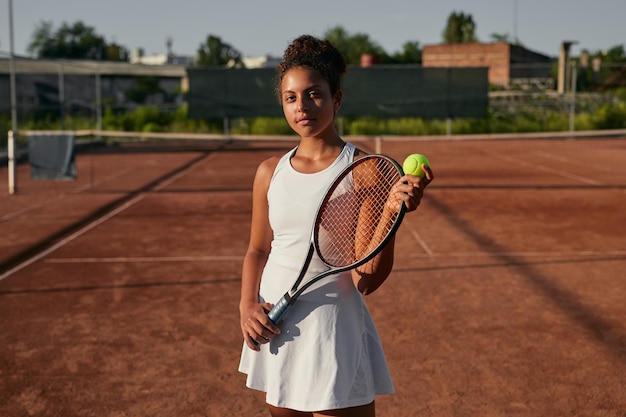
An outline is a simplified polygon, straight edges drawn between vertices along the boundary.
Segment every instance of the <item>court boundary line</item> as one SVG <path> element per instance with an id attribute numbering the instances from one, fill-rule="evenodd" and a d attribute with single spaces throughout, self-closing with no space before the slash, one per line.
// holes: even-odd
<path id="1" fill-rule="evenodd" d="M 54 198 L 46 200 L 42 202 L 30 205 L 14 211 L 8 213 L 0 217 L 0 223 L 3 222 L 8 221 L 28 212 L 48 205 L 53 203 L 66 197 L 67 194 L 62 194 Z"/>
<path id="2" fill-rule="evenodd" d="M 575 251 L 541 252 L 536 251 L 526 252 L 522 251 L 514 252 L 487 252 L 483 251 L 475 252 L 442 252 L 436 253 L 426 246 L 425 253 L 418 253 L 411 256 L 413 257 L 426 258 L 468 258 L 513 257 L 543 258 L 548 257 L 567 257 L 576 256 L 594 258 L 592 257 L 622 256 L 626 257 L 626 251 Z M 123 263 L 178 262 L 211 262 L 234 261 L 243 261 L 244 255 L 230 255 L 204 256 L 200 256 L 176 256 L 170 257 L 166 256 L 130 257 L 81 257 L 59 258 L 51 258 L 44 260 L 45 263 L 64 264 L 91 263 Z"/>
<path id="3" fill-rule="evenodd" d="M 89 226 L 103 218 L 110 218 L 110 213 L 117 212 L 120 207 L 125 207 L 128 203 L 137 199 L 142 199 L 148 192 L 182 171 L 187 171 L 190 167 L 199 163 L 212 154 L 208 152 L 202 152 L 200 155 L 169 171 L 140 188 L 127 193 L 125 196 L 97 210 L 96 214 L 89 215 L 81 221 L 70 226 L 63 231 L 58 233 L 51 237 L 46 241 L 40 242 L 0 264 L 0 281 L 38 260 L 61 246 L 60 242 L 66 242 L 68 238 L 84 230 L 90 230 Z"/>
<path id="4" fill-rule="evenodd" d="M 48 255 L 73 240 L 103 223 L 118 214 L 125 210 L 144 198 L 145 194 L 140 194 L 135 196 L 120 206 L 107 213 L 101 217 L 89 223 L 75 232 L 64 238 L 54 244 L 17 265 L 0 275 L 0 281 L 1 281 L 19 271 Z"/>
<path id="5" fill-rule="evenodd" d="M 433 252 L 427 244 L 426 242 L 417 231 L 413 228 L 409 229 L 410 232 L 413 237 L 422 248 L 427 255 L 432 256 Z"/>
<path id="6" fill-rule="evenodd" d="M 89 190 L 97 186 L 113 180 L 127 173 L 132 168 L 126 168 L 114 174 L 107 176 L 100 180 L 77 187 L 67 192 L 61 194 L 52 199 L 48 199 L 42 202 L 28 206 L 18 210 L 9 213 L 0 217 L 0 222 L 8 221 L 32 210 L 47 206 L 53 203 L 63 199 L 71 195 L 77 195 Z"/>
<path id="7" fill-rule="evenodd" d="M 132 168 L 128 167 L 117 172 L 109 175 L 99 180 L 85 184 L 74 189 L 70 194 L 78 194 L 113 180 L 124 175 L 132 170 Z"/>
<path id="8" fill-rule="evenodd" d="M 536 169 L 552 174 L 580 182 L 596 186 L 604 185 L 604 183 L 590 178 L 571 173 L 567 171 L 556 169 L 551 168 L 540 164 L 535 164 L 520 160 L 520 159 L 511 157 L 493 152 L 487 152 L 486 154 L 503 161 L 516 164 L 520 166 L 525 167 Z"/>
<path id="9" fill-rule="evenodd" d="M 199 160 L 198 163 L 193 164 L 184 169 L 180 171 L 176 174 L 156 185 L 150 191 L 154 192 L 158 192 L 162 190 L 182 177 L 184 175 L 195 169 L 201 164 Z M 206 162 L 212 160 L 216 155 L 215 153 L 211 153 L 201 160 L 201 161 Z"/>
<path id="10" fill-rule="evenodd" d="M 57 264 L 70 263 L 131 263 L 154 262 L 203 262 L 226 261 L 240 261 L 244 259 L 243 255 L 239 256 L 233 255 L 225 255 L 223 256 L 194 256 L 160 257 L 156 256 L 144 257 L 104 257 L 100 258 L 96 257 L 88 257 L 82 258 L 78 257 L 68 258 L 52 258 L 44 260 L 45 263 L 53 263 Z"/>

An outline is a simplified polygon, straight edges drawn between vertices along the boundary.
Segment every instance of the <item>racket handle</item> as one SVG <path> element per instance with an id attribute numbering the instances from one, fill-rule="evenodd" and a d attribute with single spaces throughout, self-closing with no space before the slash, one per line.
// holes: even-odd
<path id="1" fill-rule="evenodd" d="M 287 294 L 281 298 L 273 307 L 268 314 L 268 318 L 275 324 L 277 324 L 285 314 L 291 305 L 290 302 L 291 298 Z"/>

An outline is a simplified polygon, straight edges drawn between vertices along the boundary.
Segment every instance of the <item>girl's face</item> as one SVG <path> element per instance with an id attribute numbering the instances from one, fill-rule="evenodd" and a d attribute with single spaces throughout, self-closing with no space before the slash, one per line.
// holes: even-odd
<path id="1" fill-rule="evenodd" d="M 281 85 L 281 100 L 285 118 L 292 129 L 302 137 L 317 137 L 336 136 L 335 129 L 333 122 L 335 113 L 339 109 L 342 99 L 341 90 L 332 95 L 328 82 L 317 72 L 308 68 L 298 67 L 290 70 L 284 74 Z"/>

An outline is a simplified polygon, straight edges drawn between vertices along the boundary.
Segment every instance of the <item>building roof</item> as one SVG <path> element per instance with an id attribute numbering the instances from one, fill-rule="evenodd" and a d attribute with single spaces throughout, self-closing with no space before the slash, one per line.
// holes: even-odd
<path id="1" fill-rule="evenodd" d="M 152 65 L 132 64 L 127 62 L 76 60 L 59 59 L 55 60 L 15 58 L 15 71 L 19 74 L 57 74 L 61 72 L 64 74 L 92 74 L 124 76 L 147 76 L 170 77 L 182 78 L 186 76 L 186 67 L 182 65 L 164 64 L 166 65 Z M 10 70 L 10 60 L 7 58 L 0 58 L 0 74 L 9 74 Z"/>

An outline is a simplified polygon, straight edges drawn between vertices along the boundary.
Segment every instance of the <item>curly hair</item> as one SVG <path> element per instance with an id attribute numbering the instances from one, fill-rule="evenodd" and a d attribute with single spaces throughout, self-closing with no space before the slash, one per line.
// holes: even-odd
<path id="1" fill-rule="evenodd" d="M 344 59 L 340 52 L 330 41 L 321 39 L 308 35 L 301 35 L 293 41 L 286 49 L 283 56 L 283 60 L 278 64 L 278 73 L 276 83 L 276 91 L 279 98 L 281 85 L 284 75 L 290 70 L 294 68 L 301 67 L 311 69 L 319 73 L 328 83 L 332 94 L 335 94 L 341 87 L 341 79 L 346 70 L 346 64 Z"/>

